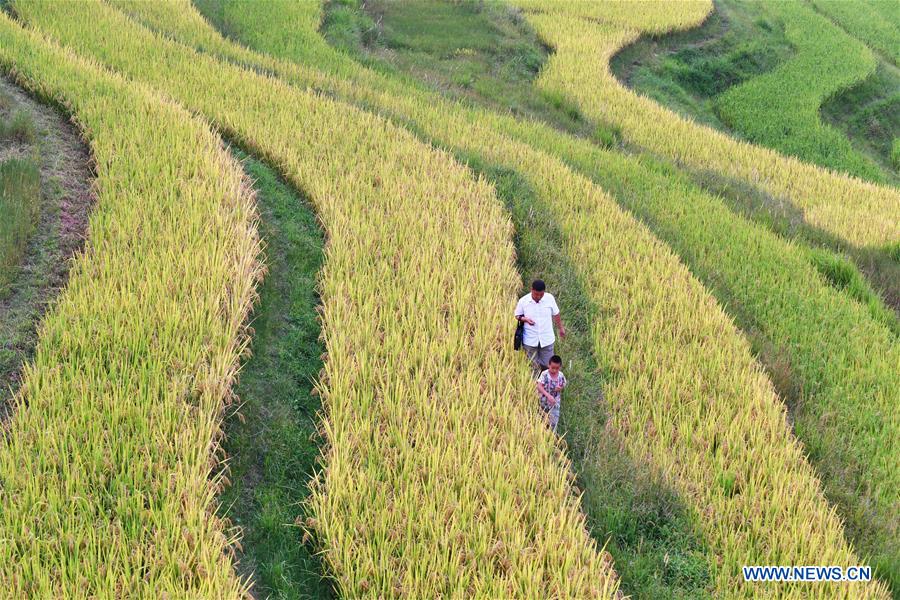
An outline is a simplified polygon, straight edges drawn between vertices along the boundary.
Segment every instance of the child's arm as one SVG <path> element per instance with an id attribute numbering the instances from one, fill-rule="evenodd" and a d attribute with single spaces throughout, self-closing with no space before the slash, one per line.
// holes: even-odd
<path id="1" fill-rule="evenodd" d="M 538 381 L 538 393 L 544 397 L 552 403 L 555 399 L 550 394 L 544 387 L 544 384 Z"/>
<path id="2" fill-rule="evenodd" d="M 547 398 L 551 405 L 551 406 L 555 404 L 555 399 L 552 395 L 547 392 L 542 383 L 539 380 L 537 383 L 538 390 L 540 394 Z"/>

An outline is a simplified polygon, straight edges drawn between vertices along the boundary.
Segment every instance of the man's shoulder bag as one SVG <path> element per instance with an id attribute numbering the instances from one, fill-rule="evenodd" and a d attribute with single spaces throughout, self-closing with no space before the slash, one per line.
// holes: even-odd
<path id="1" fill-rule="evenodd" d="M 524 334 L 524 321 L 520 320 L 517 325 L 514 336 L 514 350 L 520 350 L 523 342 Z"/>

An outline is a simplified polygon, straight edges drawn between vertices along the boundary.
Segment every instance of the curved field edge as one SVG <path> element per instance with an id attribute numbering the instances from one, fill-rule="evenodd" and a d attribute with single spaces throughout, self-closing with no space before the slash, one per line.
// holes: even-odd
<path id="1" fill-rule="evenodd" d="M 454 110 L 446 110 L 446 106 L 437 109 L 439 116 L 433 115 L 427 106 L 418 106 L 413 103 L 413 105 L 406 104 L 408 112 L 402 112 L 400 118 L 401 122 L 406 122 L 410 118 L 416 128 L 426 127 L 426 131 L 436 139 L 443 139 L 453 141 L 464 146 L 470 142 L 460 142 L 461 139 L 468 140 L 475 145 L 472 151 L 477 154 L 485 151 L 484 147 L 493 148 L 499 158 L 491 159 L 501 163 L 512 164 L 515 169 L 528 174 L 530 181 L 544 198 L 555 199 L 552 205 L 555 210 L 559 210 L 564 212 L 572 210 L 573 206 L 577 206 L 579 211 L 589 211 L 592 202 L 596 202 L 598 198 L 604 198 L 593 191 L 588 193 L 590 200 L 578 200 L 573 203 L 573 193 L 575 198 L 579 197 L 579 192 L 566 189 L 566 184 L 573 184 L 577 187 L 584 186 L 584 181 L 573 178 L 571 174 L 567 174 L 564 167 L 541 164 L 548 161 L 552 163 L 550 159 L 539 154 L 530 154 L 528 150 L 519 145 L 511 144 L 495 134 L 490 133 L 490 126 L 480 127 L 473 125 L 473 123 L 491 123 L 490 118 L 472 120 L 467 123 L 457 117 L 451 119 L 450 115 L 454 114 Z M 167 16 L 155 11 L 150 11 L 149 18 L 162 18 L 162 22 L 156 22 L 163 30 L 167 30 L 166 19 L 175 19 L 171 26 L 190 40 L 199 39 L 205 44 L 218 45 L 217 51 L 221 52 L 226 56 L 232 56 L 244 64 L 250 65 L 255 64 L 269 71 L 280 72 L 286 79 L 296 81 L 298 85 L 305 86 L 311 81 L 316 81 L 321 84 L 323 77 L 299 68 L 292 68 L 284 64 L 273 63 L 262 58 L 255 58 L 237 48 L 222 47 L 223 42 L 215 40 L 208 30 L 204 30 L 205 24 L 201 21 L 195 22 L 176 20 L 181 13 L 170 11 Z M 697 489 L 700 489 L 713 492 L 711 496 L 714 504 L 722 501 L 717 498 L 718 492 L 714 491 L 722 484 L 716 482 L 716 472 L 705 474 L 701 468 L 700 472 L 689 472 L 682 474 L 685 478 L 681 485 L 688 485 L 688 496 L 692 496 L 700 506 L 710 506 L 696 498 Z M 785 537 L 777 541 L 770 540 L 771 543 L 793 547 L 792 552 L 803 552 L 802 548 L 806 546 L 806 541 L 799 540 L 796 535 L 790 533 L 782 526 L 774 526 L 766 529 L 766 533 L 761 535 L 769 537 L 772 532 L 777 532 Z M 625 343 L 604 343 L 602 347 L 604 352 L 613 349 L 618 356 L 617 360 L 627 361 L 639 358 L 639 356 L 630 357 L 627 353 L 639 339 L 648 339 L 640 337 L 648 334 L 649 330 L 644 330 L 647 332 L 640 335 L 633 341 L 626 338 Z M 835 521 L 830 521 L 829 525 L 822 525 L 823 529 L 817 529 L 815 535 L 824 534 L 826 530 L 832 533 L 836 532 L 837 538 L 832 538 L 829 542 L 813 543 L 808 547 L 818 553 L 822 547 L 833 547 L 842 543 L 839 524 Z M 707 530 L 707 534 L 719 545 L 723 539 L 729 539 L 731 544 L 738 544 L 747 543 L 743 540 L 739 541 L 734 540 L 735 530 L 730 529 L 730 525 L 723 524 L 723 530 Z M 610 308 L 610 301 L 613 307 L 617 306 L 616 301 L 600 298 L 600 307 L 597 312 L 604 313 L 604 321 L 613 314 L 618 314 L 619 308 Z M 691 456 L 704 460 L 701 440 L 700 447 L 692 444 L 688 450 L 687 464 L 694 460 Z M 601 272 L 611 270 L 608 263 L 606 267 L 588 266 L 595 264 L 588 261 L 580 262 L 580 269 L 584 272 L 591 273 L 595 270 Z M 783 433 L 787 435 L 784 439 L 777 435 L 778 442 L 768 442 L 762 445 L 768 452 L 771 448 L 770 443 L 780 448 L 783 440 L 790 446 L 792 444 L 789 432 L 785 429 Z M 803 514 L 802 519 L 798 519 L 797 523 L 804 531 L 808 526 L 808 515 L 819 510 L 819 508 L 808 510 L 801 510 L 799 514 Z M 788 468 L 798 468 L 802 471 L 806 469 L 801 457 L 797 454 L 788 463 L 797 465 Z M 593 219 L 588 216 L 590 212 L 584 212 L 580 217 L 589 222 L 602 222 L 609 219 L 605 216 Z M 607 208 L 608 200 L 603 200 L 598 206 L 604 207 L 596 210 L 608 210 L 614 214 L 618 214 L 618 209 L 613 206 Z M 623 317 L 620 323 L 627 324 L 641 322 L 641 316 L 631 317 Z M 729 575 L 720 571 L 720 586 L 738 582 L 728 580 Z M 667 463 L 671 460 L 679 461 L 682 457 L 671 457 L 668 444 L 663 453 L 668 458 L 662 462 Z M 822 508 L 826 514 L 830 512 L 825 504 L 820 499 L 812 500 L 813 505 Z M 785 427 L 783 412 L 780 417 L 773 420 L 767 419 L 777 428 L 780 420 L 781 427 Z M 707 441 L 706 450 L 715 449 L 723 440 L 716 442 L 712 439 Z M 729 454 L 738 450 L 746 445 L 746 441 L 736 442 Z M 392 105 L 391 98 L 380 98 L 386 106 L 399 106 L 404 104 Z M 589 287 L 591 289 L 608 289 L 615 290 L 618 286 L 606 286 Z M 795 472 L 789 479 L 796 481 L 806 479 Z M 883 593 L 883 588 L 872 586 L 871 593 L 876 594 Z M 635 440 L 645 433 L 642 429 L 630 430 L 637 434 Z M 340 82 L 332 82 L 331 89 L 341 90 Z M 780 403 L 775 399 L 771 406 L 783 411 Z M 737 430 L 728 433 L 726 437 L 742 435 Z M 714 514 L 711 508 L 703 508 L 703 514 Z M 624 397 L 631 397 L 628 392 L 630 385 L 625 385 Z M 656 281 L 669 279 L 669 275 L 660 277 L 657 273 Z M 641 280 L 637 287 L 648 285 L 649 281 Z M 784 506 L 783 500 L 778 503 L 772 503 L 771 507 Z M 608 248 L 617 248 L 619 243 L 618 239 L 614 244 L 609 244 Z M 618 374 L 629 371 L 628 366 L 623 366 Z M 749 352 L 747 352 L 748 365 L 752 365 L 753 361 L 749 357 Z M 735 510 L 735 518 L 739 520 L 740 510 Z M 736 350 L 735 356 L 739 357 L 744 350 Z M 668 330 L 670 325 L 657 326 L 661 329 Z M 724 460 L 726 464 L 735 457 L 731 456 Z M 676 385 L 671 389 L 676 393 L 680 386 Z M 770 392 L 759 393 L 763 399 Z M 574 236 L 580 243 L 583 238 L 579 236 Z M 625 268 L 621 273 L 630 273 L 629 269 Z M 720 375 L 712 375 L 712 380 L 716 380 Z M 633 276 L 629 274 L 624 281 L 628 281 Z M 813 483 L 811 490 L 816 489 L 817 483 Z M 589 184 L 582 189 L 592 189 Z M 708 356 L 704 361 L 709 364 L 710 360 Z M 443 123 L 444 119 L 449 119 L 450 123 Z M 724 571 L 733 566 L 729 563 Z M 530 160 L 521 155 L 530 155 Z M 719 333 L 711 337 L 718 339 Z M 834 515 L 829 515 L 826 519 L 832 519 Z M 615 272 L 621 272 L 616 268 L 611 269 Z M 692 290 L 694 283 L 687 286 Z M 640 247 L 640 244 L 631 244 L 635 247 Z M 367 96 L 366 100 L 372 101 L 371 97 Z M 732 421 L 727 417 L 722 417 L 727 421 Z M 764 500 L 761 505 L 769 505 Z M 688 481 L 695 481 L 695 484 L 689 484 Z M 685 464 L 681 463 L 680 468 L 684 468 Z M 723 369 L 724 372 L 732 372 L 727 369 Z M 767 489 L 768 484 L 761 484 Z M 762 403 L 766 405 L 766 401 L 761 399 Z M 751 551 L 745 547 L 744 552 Z M 690 352 L 694 352 L 692 344 Z M 641 453 L 647 452 L 646 447 Z M 622 222 L 627 224 L 627 218 Z M 828 529 L 837 526 L 835 530 Z M 796 589 L 794 593 L 801 594 Z M 652 274 L 649 279 L 654 280 Z M 671 289 L 678 289 L 677 285 Z M 694 302 L 689 299 L 688 304 Z M 691 371 L 689 367 L 684 371 Z M 649 396 L 654 397 L 652 391 Z M 661 419 L 665 423 L 665 416 Z M 729 467 L 722 467 L 727 471 Z M 760 509 L 753 509 L 754 513 Z M 709 525 L 708 520 L 703 523 Z M 700 454 L 691 454 L 698 451 Z M 739 531 L 742 526 L 736 527 Z M 189 7 L 182 9 L 188 11 Z M 684 376 L 683 372 L 678 378 Z M 642 315 L 639 310 L 637 315 Z M 852 593 L 845 590 L 846 594 Z M 735 358 L 740 362 L 741 358 Z M 733 406 L 737 406 L 741 403 L 737 403 Z M 639 415 L 642 409 L 638 409 Z M 714 429 L 708 433 L 714 433 Z M 661 442 L 658 438 L 655 442 Z M 814 492 L 814 496 L 820 492 Z M 790 593 L 789 589 L 784 593 Z M 726 324 L 725 329 L 729 329 Z M 754 467 L 759 466 L 754 463 Z M 756 397 L 755 392 L 752 396 Z M 792 463 L 795 460 L 799 462 Z M 197 38 L 192 37 L 194 34 Z M 691 281 L 688 277 L 687 281 Z M 737 340 L 741 339 L 737 336 Z"/>
<path id="2" fill-rule="evenodd" d="M 71 269 L 68 285 L 41 325 L 34 362 L 25 368 L 15 416 L 6 424 L 0 447 L 0 569 L 2 588 L 17 597 L 163 594 L 235 598 L 246 588 L 233 572 L 228 540 L 219 521 L 211 517 L 218 480 L 208 478 L 218 450 L 219 422 L 245 341 L 242 325 L 254 298 L 254 286 L 260 274 L 254 208 L 240 169 L 201 122 L 173 105 L 55 47 L 0 14 L 0 59 L 22 86 L 67 108 L 91 146 L 96 165 L 98 202 L 90 219 L 88 244 Z"/>
<path id="3" fill-rule="evenodd" d="M 694 169 L 710 169 L 746 182 L 790 203 L 801 212 L 807 223 L 860 248 L 871 247 L 891 250 L 900 243 L 900 191 L 836 173 L 733 138 L 680 116 L 649 99 L 635 94 L 620 84 L 610 72 L 609 61 L 619 50 L 645 35 L 660 34 L 671 30 L 699 26 L 712 9 L 709 2 L 683 2 L 678 11 L 659 11 L 660 3 L 640 3 L 644 10 L 624 10 L 628 3 L 577 3 L 567 7 L 544 0 L 513 0 L 513 5 L 522 7 L 527 18 L 545 42 L 556 50 L 536 83 L 551 92 L 563 93 L 580 106 L 587 116 L 619 127 L 625 141 Z M 595 83 L 585 87 L 585 79 Z"/>
<path id="4" fill-rule="evenodd" d="M 877 164 L 872 159 L 857 151 L 842 133 L 824 123 L 819 116 L 819 108 L 825 100 L 874 74 L 877 63 L 873 54 L 865 45 L 850 37 L 811 7 L 801 3 L 768 2 L 762 5 L 767 14 L 783 23 L 786 37 L 796 49 L 795 54 L 773 70 L 730 88 L 716 98 L 717 111 L 725 123 L 743 134 L 750 141 L 839 172 L 843 172 L 883 184 L 886 180 Z"/>
<path id="5" fill-rule="evenodd" d="M 145 79 L 211 119 L 229 135 L 276 166 L 295 187 L 308 192 L 328 236 L 326 262 L 319 278 L 327 359 L 319 387 L 325 409 L 326 466 L 310 502 L 316 517 L 307 523 L 324 546 L 324 557 L 342 593 L 350 595 L 446 594 L 612 596 L 616 585 L 607 555 L 599 553 L 588 535 L 569 481 L 568 463 L 533 410 L 533 385 L 521 356 L 514 354 L 508 340 L 509 314 L 519 282 L 514 269 L 510 224 L 492 190 L 442 152 L 432 150 L 388 122 L 345 105 L 211 59 L 153 35 L 100 3 L 15 3 L 16 13 L 135 78 Z M 97 29 L 118 32 L 114 44 L 97 35 Z M 447 289 L 455 290 L 452 304 L 445 299 Z"/>

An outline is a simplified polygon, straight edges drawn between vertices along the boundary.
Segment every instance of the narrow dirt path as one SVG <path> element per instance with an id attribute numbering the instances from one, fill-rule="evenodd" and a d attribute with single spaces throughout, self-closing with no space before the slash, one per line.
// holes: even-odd
<path id="1" fill-rule="evenodd" d="M 72 256 L 83 247 L 90 211 L 95 201 L 92 184 L 94 178 L 90 153 L 75 127 L 59 112 L 29 96 L 5 77 L 0 77 L 0 92 L 11 99 L 9 112 L 26 111 L 33 119 L 38 135 L 37 148 L 40 156 L 41 192 L 40 222 L 28 245 L 24 259 L 6 297 L 0 299 L 0 422 L 11 413 L 11 399 L 18 386 L 22 364 L 31 358 L 37 339 L 37 327 L 46 310 L 66 283 Z"/>

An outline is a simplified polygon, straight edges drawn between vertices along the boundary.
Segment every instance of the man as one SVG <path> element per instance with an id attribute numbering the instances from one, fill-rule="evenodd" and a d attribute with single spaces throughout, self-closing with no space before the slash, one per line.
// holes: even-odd
<path id="1" fill-rule="evenodd" d="M 565 337 L 565 329 L 562 323 L 559 309 L 553 295 L 545 292 L 545 283 L 541 280 L 535 280 L 532 284 L 530 293 L 524 296 L 519 300 L 515 309 L 515 316 L 517 320 L 524 323 L 523 347 L 536 375 L 547 369 L 550 359 L 554 354 L 554 347 L 555 339 L 553 325 L 555 323 L 561 338 Z"/>

